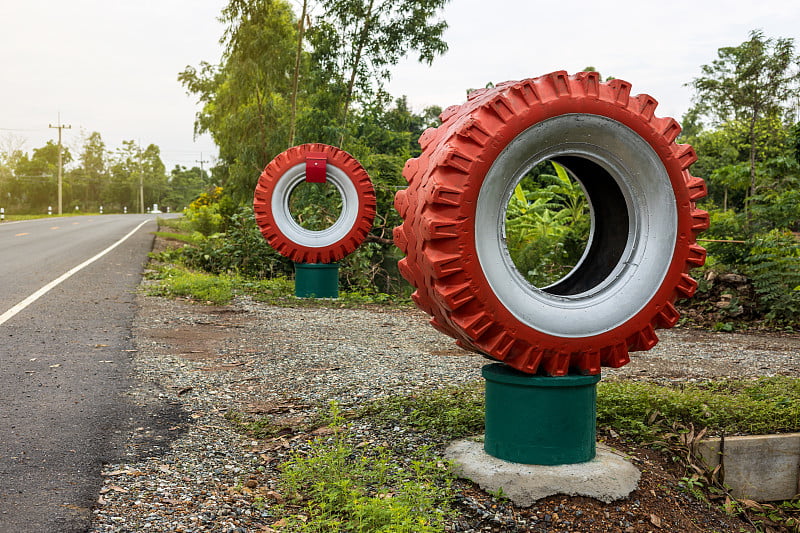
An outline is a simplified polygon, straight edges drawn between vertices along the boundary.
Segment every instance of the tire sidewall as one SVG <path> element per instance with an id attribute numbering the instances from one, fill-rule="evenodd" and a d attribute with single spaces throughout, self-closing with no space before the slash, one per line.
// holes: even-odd
<path id="1" fill-rule="evenodd" d="M 493 139 L 475 159 L 477 163 L 469 179 L 473 180 L 466 190 L 462 211 L 467 222 L 459 243 L 468 259 L 475 265 L 471 270 L 473 291 L 486 310 L 518 338 L 524 339 L 535 338 L 538 345 L 558 351 L 568 352 L 585 350 L 588 345 L 601 347 L 623 343 L 641 330 L 644 324 L 650 324 L 665 302 L 674 301 L 673 290 L 685 268 L 686 255 L 684 251 L 691 233 L 688 224 L 691 207 L 682 170 L 674 160 L 670 145 L 642 117 L 625 109 L 600 100 L 563 98 L 544 106 L 533 106 L 493 130 Z M 676 218 L 676 239 L 671 245 L 671 260 L 659 286 L 630 318 L 610 329 L 590 336 L 565 337 L 551 334 L 517 318 L 494 293 L 480 263 L 475 242 L 476 208 L 485 179 L 495 161 L 516 138 L 529 128 L 549 119 L 576 113 L 601 116 L 619 122 L 637 134 L 657 155 L 666 172 L 675 198 Z M 474 107 L 480 108 L 479 100 Z M 452 130 L 458 131 L 458 124 Z M 457 142 L 455 135 L 450 138 Z"/>

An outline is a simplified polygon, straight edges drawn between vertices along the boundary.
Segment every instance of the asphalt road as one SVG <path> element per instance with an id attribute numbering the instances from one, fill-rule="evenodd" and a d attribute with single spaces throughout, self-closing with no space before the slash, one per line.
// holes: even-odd
<path id="1" fill-rule="evenodd" d="M 131 326 L 134 313 L 134 297 L 157 225 L 152 215 L 108 215 L 104 216 L 55 218 L 0 224 L 0 532 L 76 532 L 88 529 L 92 508 L 102 484 L 101 464 L 117 460 L 123 452 L 124 437 L 149 414 L 138 411 L 129 399 L 132 349 Z M 49 284 L 93 258 L 97 258 L 45 292 Z M 23 308 L 19 304 L 39 291 L 40 297 Z M 101 257 L 96 256 L 125 237 L 129 237 Z"/>

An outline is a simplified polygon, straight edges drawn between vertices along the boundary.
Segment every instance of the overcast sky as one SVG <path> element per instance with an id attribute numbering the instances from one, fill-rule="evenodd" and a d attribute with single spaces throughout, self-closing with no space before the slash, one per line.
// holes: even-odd
<path id="1" fill-rule="evenodd" d="M 198 106 L 177 81 L 177 74 L 188 65 L 219 61 L 221 27 L 216 18 L 227 0 L 0 0 L 0 145 L 10 137 L 24 141 L 27 152 L 57 137 L 57 119 L 73 127 L 64 131 L 64 143 L 74 149 L 82 144 L 82 135 L 98 130 L 111 150 L 127 139 L 160 146 L 168 170 L 177 164 L 191 167 L 217 154 L 209 137 L 193 138 L 193 119 Z M 631 82 L 635 93 L 648 93 L 660 102 L 656 115 L 680 118 L 690 104 L 691 92 L 684 84 L 699 75 L 701 65 L 712 62 L 719 47 L 740 45 L 752 29 L 762 29 L 768 37 L 793 37 L 800 47 L 800 0 L 651 0 L 604 2 L 581 0 L 548 1 L 522 0 L 451 0 L 443 15 L 450 25 L 445 37 L 450 49 L 429 68 L 411 59 L 398 66 L 389 89 L 394 96 L 407 95 L 415 111 L 430 105 L 447 106 L 464 102 L 466 88 L 541 75 L 556 70 L 578 71 L 592 65 L 604 76 L 614 76 Z"/>

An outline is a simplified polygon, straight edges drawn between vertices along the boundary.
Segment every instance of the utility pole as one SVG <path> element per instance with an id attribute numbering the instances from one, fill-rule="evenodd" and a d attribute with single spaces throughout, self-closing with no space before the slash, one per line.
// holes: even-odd
<path id="1" fill-rule="evenodd" d="M 209 160 L 204 160 L 203 158 L 202 151 L 200 154 L 200 159 L 195 161 L 200 164 L 201 172 L 203 172 L 204 168 L 203 164 L 209 162 Z"/>
<path id="2" fill-rule="evenodd" d="M 72 125 L 63 125 L 60 121 L 60 112 L 58 115 L 58 122 L 56 126 L 51 125 L 50 123 L 49 128 L 58 129 L 58 215 L 62 214 L 62 148 L 62 129 L 71 129 Z"/>
<path id="3" fill-rule="evenodd" d="M 141 211 L 140 211 L 143 215 L 145 212 L 144 200 L 143 183 L 143 175 L 142 156 L 142 152 L 140 144 L 138 147 L 139 171 L 139 195 Z"/>

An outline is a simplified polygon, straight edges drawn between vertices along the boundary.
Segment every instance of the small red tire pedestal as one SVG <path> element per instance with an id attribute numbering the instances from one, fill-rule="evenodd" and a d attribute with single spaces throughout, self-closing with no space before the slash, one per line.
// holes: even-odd
<path id="1" fill-rule="evenodd" d="M 376 197 L 370 178 L 359 162 L 345 151 L 332 146 L 316 143 L 292 147 L 278 155 L 267 165 L 259 178 L 254 194 L 254 209 L 256 221 L 263 236 L 274 249 L 295 263 L 295 296 L 302 298 L 339 298 L 338 261 L 354 251 L 364 240 L 371 229 L 376 212 Z M 322 230 L 307 229 L 296 221 L 290 211 L 290 197 L 297 187 L 303 182 L 316 183 L 329 183 L 336 187 L 341 198 L 341 213 L 332 225 Z"/>
<path id="2" fill-rule="evenodd" d="M 361 244 L 372 227 L 376 211 L 376 197 L 370 178 L 359 162 L 345 151 L 325 144 L 305 144 L 288 149 L 275 157 L 266 167 L 259 178 L 254 194 L 254 209 L 256 221 L 263 236 L 276 251 L 297 263 L 332 263 L 340 260 L 352 252 Z M 289 199 L 296 186 L 307 181 L 314 183 L 329 182 L 337 188 L 342 199 L 342 210 L 337 220 L 328 228 L 318 231 L 306 229 L 293 218 L 289 208 Z"/>

